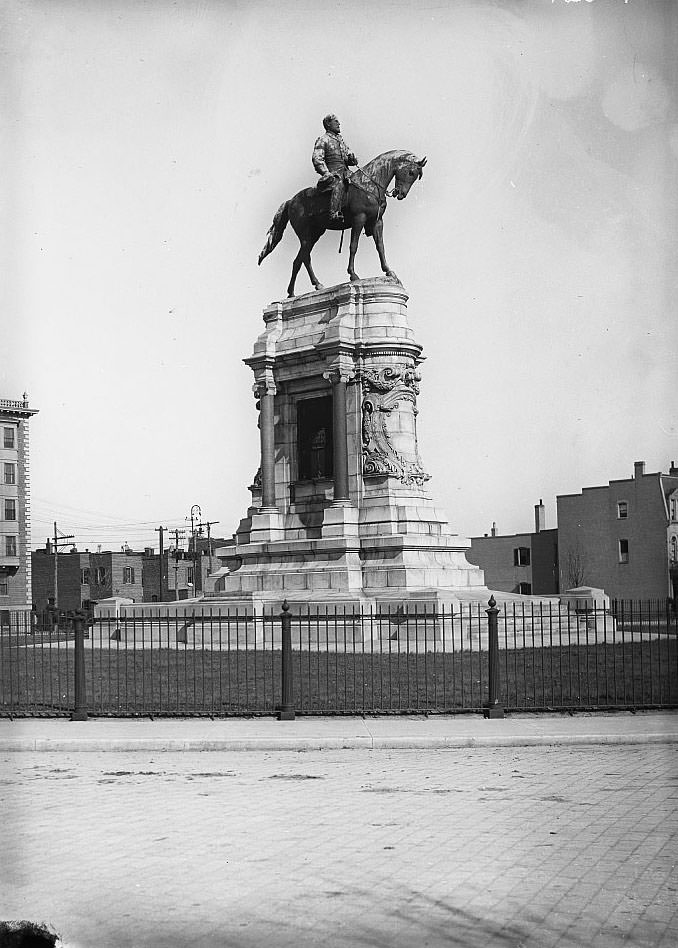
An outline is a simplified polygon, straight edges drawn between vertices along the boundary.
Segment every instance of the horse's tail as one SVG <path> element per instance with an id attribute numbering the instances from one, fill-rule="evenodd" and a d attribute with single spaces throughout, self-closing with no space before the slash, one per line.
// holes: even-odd
<path id="1" fill-rule="evenodd" d="M 289 201 L 285 201 L 279 208 L 275 214 L 272 224 L 267 234 L 266 242 L 258 258 L 259 266 L 263 260 L 277 245 L 280 241 L 289 219 L 289 213 L 288 209 Z"/>

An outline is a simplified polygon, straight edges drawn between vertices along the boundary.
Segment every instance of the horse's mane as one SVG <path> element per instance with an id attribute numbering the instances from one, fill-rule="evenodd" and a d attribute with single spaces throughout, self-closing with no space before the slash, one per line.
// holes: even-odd
<path id="1" fill-rule="evenodd" d="M 415 155 L 407 150 L 397 149 L 382 153 L 366 163 L 363 167 L 366 171 L 375 171 L 394 160 L 405 160 L 415 162 L 419 161 Z"/>

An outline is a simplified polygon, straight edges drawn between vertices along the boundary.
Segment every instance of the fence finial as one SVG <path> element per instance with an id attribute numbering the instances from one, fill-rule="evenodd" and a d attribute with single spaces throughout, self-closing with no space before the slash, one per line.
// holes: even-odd
<path id="1" fill-rule="evenodd" d="M 287 599 L 285 599 L 282 605 L 282 610 L 285 612 L 289 611 L 289 605 Z"/>
<path id="2" fill-rule="evenodd" d="M 492 594 L 488 602 L 489 607 L 493 609 L 496 607 L 496 601 L 494 595 Z"/>

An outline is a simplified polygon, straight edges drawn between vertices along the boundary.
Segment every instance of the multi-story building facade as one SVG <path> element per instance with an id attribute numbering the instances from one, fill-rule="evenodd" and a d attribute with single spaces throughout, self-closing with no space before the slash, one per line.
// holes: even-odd
<path id="1" fill-rule="evenodd" d="M 660 599 L 678 596 L 678 469 L 673 462 L 668 473 L 645 473 L 645 462 L 635 462 L 633 478 L 609 481 L 605 486 L 585 488 L 578 494 L 561 495 L 557 497 L 560 575 L 561 589 L 585 585 L 602 588 L 610 597 L 628 599 Z"/>
<path id="2" fill-rule="evenodd" d="M 19 610 L 31 610 L 31 554 L 29 443 L 29 420 L 38 411 L 29 407 L 27 395 L 21 400 L 0 399 L 0 610 L 4 612 Z"/>
<path id="3" fill-rule="evenodd" d="M 558 591 L 558 530 L 545 528 L 545 509 L 541 500 L 535 507 L 535 532 L 510 535 L 499 535 L 494 524 L 489 535 L 471 538 L 471 548 L 467 555 L 468 560 L 484 569 L 486 585 L 494 591 L 527 595 L 555 595 Z"/>
<path id="4" fill-rule="evenodd" d="M 143 580 L 144 554 L 124 551 L 120 552 L 80 552 L 76 551 L 55 553 L 49 540 L 46 548 L 34 551 L 32 556 L 33 592 L 33 601 L 38 611 L 42 612 L 52 599 L 56 598 L 59 611 L 78 610 L 89 602 L 119 596 L 140 602 L 144 599 Z"/>
<path id="5" fill-rule="evenodd" d="M 209 571 L 209 556 L 202 550 L 196 561 L 184 551 L 165 550 L 162 559 L 162 593 L 160 576 L 161 558 L 151 547 L 144 551 L 96 552 L 72 550 L 55 555 L 51 541 L 47 541 L 46 547 L 32 552 L 32 576 L 33 602 L 41 614 L 55 597 L 55 574 L 58 611 L 77 610 L 91 602 L 96 602 L 116 596 L 130 599 L 135 602 L 149 602 L 183 600 L 192 598 L 198 594 Z M 200 586 L 196 585 L 196 565 L 200 573 L 198 580 Z"/>

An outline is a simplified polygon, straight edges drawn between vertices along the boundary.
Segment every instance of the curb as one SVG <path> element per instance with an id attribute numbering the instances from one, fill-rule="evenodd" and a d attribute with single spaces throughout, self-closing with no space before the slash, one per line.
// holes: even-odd
<path id="1" fill-rule="evenodd" d="M 74 752 L 252 752 L 354 750 L 433 750 L 498 747 L 629 745 L 664 744 L 678 743 L 678 732 L 652 732 L 644 734 L 589 734 L 567 735 L 562 734 L 462 736 L 438 737 L 338 737 L 312 738 L 308 737 L 253 738 L 206 740 L 142 738 L 136 739 L 77 739 L 13 738 L 0 740 L 0 753 Z"/>

